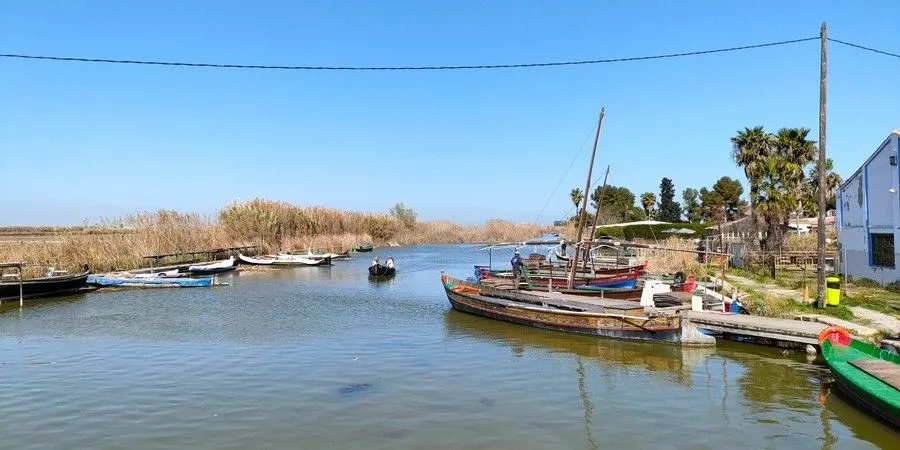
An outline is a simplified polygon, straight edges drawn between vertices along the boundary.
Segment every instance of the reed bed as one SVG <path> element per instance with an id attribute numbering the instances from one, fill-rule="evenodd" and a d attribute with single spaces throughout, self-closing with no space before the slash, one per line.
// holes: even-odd
<path id="1" fill-rule="evenodd" d="M 483 225 L 464 226 L 447 221 L 438 221 L 418 223 L 412 228 L 403 229 L 393 241 L 403 245 L 408 245 L 426 243 L 476 243 L 522 241 L 540 236 L 546 232 L 559 231 L 557 227 L 533 224 L 520 224 L 494 218 Z"/>
<path id="2" fill-rule="evenodd" d="M 258 246 L 258 252 L 267 252 L 308 249 L 339 252 L 347 251 L 358 245 L 371 242 L 377 245 L 400 244 L 520 241 L 537 236 L 553 227 L 512 223 L 501 220 L 492 220 L 481 226 L 463 226 L 444 221 L 418 223 L 408 227 L 391 215 L 350 212 L 321 207 L 303 207 L 284 202 L 257 199 L 228 204 L 213 218 L 167 210 L 139 214 L 104 222 L 100 225 L 87 227 L 7 227 L 7 231 L 24 235 L 0 241 L 0 261 L 21 261 L 27 264 L 26 276 L 42 275 L 49 266 L 74 272 L 86 263 L 95 272 L 147 267 L 154 262 L 144 256 L 195 251 L 222 247 Z M 24 233 L 41 232 L 41 239 L 25 238 Z M 161 264 L 185 261 L 166 259 Z"/>
<path id="3" fill-rule="evenodd" d="M 705 266 L 698 261 L 698 254 L 678 251 L 643 249 L 641 248 L 634 248 L 638 261 L 648 261 L 649 265 L 648 270 L 659 273 L 672 273 L 680 271 L 686 274 L 700 275 L 705 274 Z M 691 240 L 674 237 L 670 237 L 660 243 L 660 245 L 670 249 L 681 250 L 696 250 L 696 246 Z"/>

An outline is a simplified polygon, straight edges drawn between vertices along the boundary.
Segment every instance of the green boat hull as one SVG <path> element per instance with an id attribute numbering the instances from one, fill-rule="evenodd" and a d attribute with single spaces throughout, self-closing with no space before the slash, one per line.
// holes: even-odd
<path id="1" fill-rule="evenodd" d="M 895 364 L 900 368 L 900 355 L 892 353 L 861 341 L 850 338 L 833 335 L 828 335 L 821 340 L 820 344 L 823 357 L 831 370 L 838 387 L 842 392 L 865 410 L 897 428 L 900 429 L 900 390 L 884 381 L 851 364 L 850 361 L 871 360 L 880 360 Z"/>

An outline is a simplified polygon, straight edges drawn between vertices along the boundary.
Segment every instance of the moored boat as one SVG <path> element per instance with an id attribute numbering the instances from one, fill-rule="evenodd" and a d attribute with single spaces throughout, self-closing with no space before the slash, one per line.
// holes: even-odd
<path id="1" fill-rule="evenodd" d="M 575 300 L 488 289 L 474 284 L 452 278 L 442 272 L 441 280 L 448 298 L 454 309 L 488 318 L 553 330 L 615 338 L 682 343 L 682 315 L 657 312 L 657 314 L 647 314 L 642 306 L 634 302 L 592 299 Z"/>
<path id="2" fill-rule="evenodd" d="M 373 251 L 374 247 L 372 244 L 363 244 L 358 246 L 353 249 L 353 251 L 358 252 L 369 252 Z"/>
<path id="3" fill-rule="evenodd" d="M 344 260 L 352 258 L 349 252 L 339 253 L 328 252 L 322 253 L 317 253 L 310 250 L 305 251 L 307 252 L 288 252 L 287 254 L 304 257 L 311 259 L 316 259 L 331 258 L 332 261 L 337 260 Z"/>
<path id="4" fill-rule="evenodd" d="M 271 255 L 261 255 L 253 257 L 247 256 L 239 253 L 238 256 L 241 262 L 254 265 L 268 265 L 291 266 L 322 266 L 331 264 L 331 258 L 329 257 L 314 259 L 301 256 L 282 253 Z"/>
<path id="5" fill-rule="evenodd" d="M 900 429 L 900 355 L 892 353 L 851 337 L 847 331 L 840 327 L 832 326 L 822 331 L 819 336 L 822 356 L 831 370 L 839 389 L 863 409 L 871 414 Z"/>
<path id="6" fill-rule="evenodd" d="M 227 259 L 208 263 L 192 265 L 188 266 L 187 272 L 193 275 L 208 275 L 226 272 L 233 270 L 237 267 L 237 260 L 233 255 Z"/>
<path id="7" fill-rule="evenodd" d="M 75 274 L 65 274 L 57 275 L 51 272 L 47 277 L 33 278 L 13 281 L 9 279 L 0 282 L 0 302 L 11 300 L 18 300 L 20 296 L 20 283 L 23 300 L 59 296 L 74 293 L 87 286 L 86 281 L 90 272 L 87 266 L 83 266 L 82 272 Z"/>
<path id="8" fill-rule="evenodd" d="M 202 277 L 198 278 L 180 277 L 137 277 L 131 274 L 106 274 L 104 275 L 91 275 L 87 277 L 87 282 L 92 285 L 101 286 L 135 287 L 146 288 L 183 287 L 206 287 L 218 284 L 213 277 Z"/>

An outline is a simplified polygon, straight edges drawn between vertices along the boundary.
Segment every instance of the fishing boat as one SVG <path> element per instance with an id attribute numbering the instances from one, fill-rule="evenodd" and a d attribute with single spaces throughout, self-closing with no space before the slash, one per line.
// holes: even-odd
<path id="1" fill-rule="evenodd" d="M 150 288 L 181 287 L 207 287 L 220 284 L 212 277 L 201 277 L 197 278 L 183 277 L 138 277 L 133 274 L 124 273 L 120 274 L 91 275 L 87 277 L 87 283 L 98 286 L 108 286 Z"/>
<path id="2" fill-rule="evenodd" d="M 374 246 L 371 244 L 363 244 L 354 248 L 353 251 L 358 252 L 369 252 L 373 251 Z"/>
<path id="3" fill-rule="evenodd" d="M 288 252 L 287 254 L 293 255 L 300 256 L 311 259 L 316 259 L 331 258 L 332 261 L 337 260 L 345 260 L 351 258 L 350 252 L 338 253 L 329 252 L 321 253 L 314 252 L 308 249 L 306 252 Z"/>
<path id="4" fill-rule="evenodd" d="M 44 277 L 19 280 L 4 277 L 5 281 L 0 281 L 0 302 L 20 298 L 20 286 L 23 300 L 51 297 L 74 293 L 87 286 L 86 281 L 90 273 L 89 268 L 85 265 L 79 274 L 59 274 L 53 270 L 48 271 L 48 275 Z M 6 265 L 12 267 L 18 267 L 18 263 Z"/>
<path id="5" fill-rule="evenodd" d="M 271 255 L 263 255 L 252 257 L 244 255 L 239 253 L 238 256 L 241 262 L 254 265 L 267 265 L 290 266 L 323 266 L 331 264 L 331 258 L 327 257 L 318 259 L 308 258 L 301 256 L 282 253 Z"/>
<path id="6" fill-rule="evenodd" d="M 442 271 L 441 280 L 448 298 L 454 309 L 488 318 L 552 330 L 606 337 L 636 340 L 682 343 L 682 316 L 674 312 L 669 313 L 658 310 L 654 313 L 645 312 L 645 308 L 636 302 L 584 298 L 575 299 L 559 294 L 540 296 L 528 293 L 494 290 L 449 277 Z"/>
<path id="7" fill-rule="evenodd" d="M 188 266 L 187 272 L 192 275 L 208 275 L 226 272 L 234 270 L 237 266 L 237 260 L 233 255 L 227 259 L 208 263 L 192 265 Z"/>
<path id="8" fill-rule="evenodd" d="M 566 294 L 619 300 L 640 301 L 643 289 L 633 288 L 602 288 L 591 286 L 579 286 L 572 289 L 554 287 L 552 291 Z M 530 286 L 531 285 L 521 288 L 525 290 L 537 290 L 539 289 L 546 290 L 546 287 Z"/>
<path id="9" fill-rule="evenodd" d="M 591 266 L 583 267 L 576 267 L 576 274 L 582 274 L 600 276 L 623 274 L 627 274 L 633 272 L 642 273 L 646 271 L 648 263 L 646 262 L 640 264 L 620 267 L 606 268 L 595 268 Z M 545 264 L 538 265 L 526 262 L 525 265 L 531 275 L 555 275 L 568 274 L 572 266 L 551 265 Z M 481 271 L 488 272 L 495 274 L 511 274 L 512 270 L 500 269 L 490 269 L 486 266 L 475 265 L 476 269 Z"/>
<path id="10" fill-rule="evenodd" d="M 587 286 L 613 288 L 626 288 L 631 289 L 635 288 L 640 274 L 636 272 L 627 272 L 629 273 L 617 274 L 588 276 L 580 275 L 576 276 L 573 281 L 573 287 L 580 286 Z M 555 276 L 545 275 L 534 275 L 524 269 L 522 280 L 526 282 L 531 286 L 541 288 L 545 288 L 551 286 L 566 286 L 569 281 L 564 271 Z M 512 271 L 505 273 L 496 274 L 492 272 L 481 273 L 478 279 L 499 278 L 511 280 L 513 277 Z"/>
<path id="11" fill-rule="evenodd" d="M 819 336 L 822 355 L 835 378 L 838 388 L 862 408 L 873 415 L 900 429 L 900 355 L 879 348 L 867 343 L 852 338 L 844 328 L 833 326 L 822 331 Z"/>
<path id="12" fill-rule="evenodd" d="M 370 277 L 376 277 L 385 278 L 394 276 L 396 273 L 396 267 L 389 267 L 385 265 L 377 264 L 369 267 L 368 269 Z"/>

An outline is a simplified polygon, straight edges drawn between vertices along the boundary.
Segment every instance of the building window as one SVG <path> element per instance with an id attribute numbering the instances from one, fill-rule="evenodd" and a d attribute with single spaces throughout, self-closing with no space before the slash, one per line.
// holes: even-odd
<path id="1" fill-rule="evenodd" d="M 883 267 L 895 267 L 894 238 L 893 233 L 870 233 L 871 251 L 871 265 Z"/>

